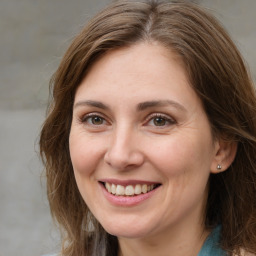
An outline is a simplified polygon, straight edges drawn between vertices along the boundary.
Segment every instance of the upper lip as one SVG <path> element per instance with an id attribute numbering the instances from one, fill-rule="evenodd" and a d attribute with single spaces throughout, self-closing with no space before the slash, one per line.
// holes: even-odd
<path id="1" fill-rule="evenodd" d="M 105 183 L 107 182 L 111 184 L 127 186 L 128 185 L 144 184 L 148 185 L 155 184 L 160 184 L 160 182 L 151 181 L 139 180 L 130 179 L 128 180 L 123 180 L 107 178 L 105 179 L 100 179 L 99 182 Z"/>

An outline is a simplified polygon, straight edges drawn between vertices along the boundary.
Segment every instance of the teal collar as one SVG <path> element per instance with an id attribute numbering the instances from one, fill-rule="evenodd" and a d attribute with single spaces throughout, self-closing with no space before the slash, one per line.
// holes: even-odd
<path id="1" fill-rule="evenodd" d="M 217 226 L 211 233 L 206 240 L 198 255 L 199 256 L 227 256 L 227 253 L 223 250 L 220 248 L 219 244 L 220 238 L 221 226 Z"/>

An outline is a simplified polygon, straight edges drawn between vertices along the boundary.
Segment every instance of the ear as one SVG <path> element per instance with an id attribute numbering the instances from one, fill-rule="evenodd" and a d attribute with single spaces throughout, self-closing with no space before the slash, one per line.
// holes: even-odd
<path id="1" fill-rule="evenodd" d="M 215 143 L 215 155 L 211 165 L 211 173 L 219 173 L 224 171 L 227 170 L 234 160 L 236 155 L 237 149 L 237 144 L 236 142 L 226 141 L 222 139 L 218 139 Z"/>

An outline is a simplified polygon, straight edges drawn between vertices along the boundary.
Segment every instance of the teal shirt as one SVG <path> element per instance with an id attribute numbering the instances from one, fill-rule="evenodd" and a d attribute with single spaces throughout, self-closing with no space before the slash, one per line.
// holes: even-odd
<path id="1" fill-rule="evenodd" d="M 227 253 L 220 248 L 219 246 L 220 236 L 221 226 L 218 226 L 213 230 L 206 240 L 198 255 L 199 256 L 227 256 Z"/>

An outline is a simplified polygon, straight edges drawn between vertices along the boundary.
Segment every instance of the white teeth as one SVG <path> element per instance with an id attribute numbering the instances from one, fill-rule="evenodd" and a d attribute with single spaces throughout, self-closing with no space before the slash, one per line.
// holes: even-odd
<path id="1" fill-rule="evenodd" d="M 135 187 L 135 194 L 137 195 L 141 194 L 141 185 L 139 184 L 138 183 Z"/>
<path id="2" fill-rule="evenodd" d="M 127 187 L 126 185 L 125 191 L 125 195 L 130 196 L 134 195 L 134 189 L 132 185 L 128 185 Z"/>
<path id="3" fill-rule="evenodd" d="M 142 191 L 144 194 L 147 193 L 147 186 L 148 185 L 144 184 L 142 186 Z"/>
<path id="4" fill-rule="evenodd" d="M 149 192 L 155 188 L 155 185 L 153 184 L 149 185 L 145 184 L 141 185 L 142 184 L 136 184 L 135 186 L 131 185 L 123 186 L 121 185 L 111 184 L 107 182 L 105 183 L 105 187 L 108 192 L 118 196 L 130 196 L 139 195 L 143 193 L 144 194 L 148 192 Z"/>
<path id="5" fill-rule="evenodd" d="M 111 193 L 111 185 L 107 182 L 106 181 L 105 186 L 109 193 Z"/>
<path id="6" fill-rule="evenodd" d="M 114 194 L 116 193 L 116 186 L 117 185 L 113 184 L 111 186 L 111 193 Z"/>
<path id="7" fill-rule="evenodd" d="M 117 185 L 116 190 L 116 195 L 120 195 L 120 196 L 125 194 L 125 190 L 124 186 L 120 185 Z"/>

